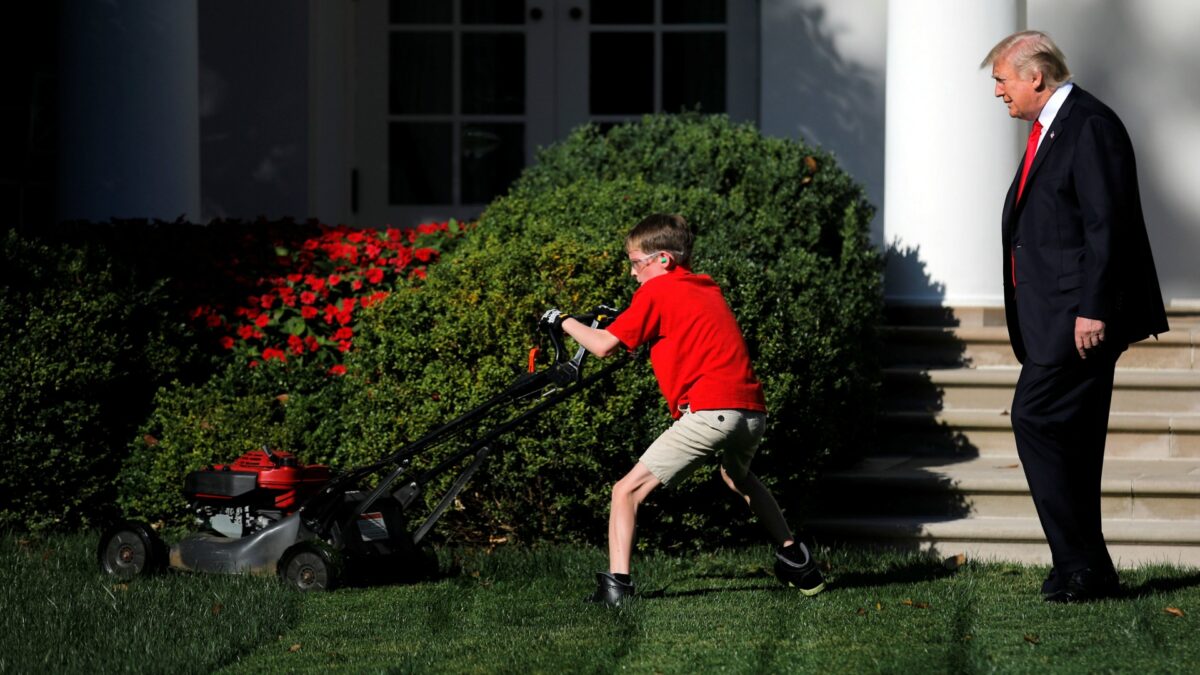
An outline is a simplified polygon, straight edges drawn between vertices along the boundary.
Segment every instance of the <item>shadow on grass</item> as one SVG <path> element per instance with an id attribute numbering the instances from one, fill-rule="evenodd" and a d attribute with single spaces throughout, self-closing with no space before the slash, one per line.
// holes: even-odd
<path id="1" fill-rule="evenodd" d="M 948 578 L 956 574 L 956 570 L 948 568 L 941 559 L 930 559 L 912 560 L 890 566 L 886 569 L 877 571 L 854 571 L 836 575 L 831 584 L 832 588 L 860 588 L 925 582 Z"/>
<path id="2" fill-rule="evenodd" d="M 1147 580 L 1136 586 L 1125 589 L 1121 596 L 1130 599 L 1138 599 L 1200 586 L 1200 571 L 1185 576 L 1175 577 L 1160 577 Z"/>

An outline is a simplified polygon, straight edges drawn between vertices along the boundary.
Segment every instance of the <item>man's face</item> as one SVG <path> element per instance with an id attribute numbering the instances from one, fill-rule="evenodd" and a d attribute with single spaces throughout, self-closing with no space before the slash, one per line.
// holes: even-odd
<path id="1" fill-rule="evenodd" d="M 994 95 L 1002 99 L 1007 106 L 1011 117 L 1031 121 L 1036 120 L 1048 97 L 1044 95 L 1046 90 L 1042 82 L 1042 75 L 1035 71 L 1022 78 L 1006 55 L 993 62 L 992 76 L 995 82 Z"/>

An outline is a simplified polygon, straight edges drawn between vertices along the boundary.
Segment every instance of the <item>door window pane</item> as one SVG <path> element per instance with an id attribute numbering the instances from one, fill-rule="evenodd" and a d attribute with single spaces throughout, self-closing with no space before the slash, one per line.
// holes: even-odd
<path id="1" fill-rule="evenodd" d="M 708 23 L 725 23 L 726 0 L 663 0 L 663 22 L 669 24 Z"/>
<path id="2" fill-rule="evenodd" d="M 408 32 L 394 32 L 389 35 L 389 110 L 391 114 L 441 114 L 450 113 L 452 104 L 451 91 L 451 34 L 447 32 L 426 33 Z"/>
<path id="3" fill-rule="evenodd" d="M 462 24 L 524 24 L 525 0 L 462 0 Z M 444 3 L 449 6 L 449 0 L 424 0 L 428 2 Z"/>
<path id="4" fill-rule="evenodd" d="M 591 24 L 648 24 L 654 21 L 654 0 L 592 0 L 590 4 L 590 10 Z"/>
<path id="5" fill-rule="evenodd" d="M 524 165 L 524 125 L 509 123 L 463 124 L 461 138 L 461 172 L 462 204 L 486 203 L 505 191 L 520 173 Z"/>
<path id="6" fill-rule="evenodd" d="M 389 0 L 389 22 L 395 24 L 449 24 L 452 20 L 452 3 L 448 0 Z"/>
<path id="7" fill-rule="evenodd" d="M 521 33 L 462 33 L 462 110 L 463 114 L 522 114 L 524 110 L 525 88 L 525 35 Z"/>
<path id="8" fill-rule="evenodd" d="M 389 126 L 388 153 L 388 199 L 390 204 L 451 204 L 452 165 L 451 123 L 425 123 L 391 122 Z"/>
<path id="9" fill-rule="evenodd" d="M 726 66 L 725 33 L 698 32 L 694 33 L 664 33 L 663 38 L 663 111 L 670 113 L 680 112 L 681 107 L 691 109 L 698 105 L 704 113 L 720 113 L 726 110 L 725 76 Z"/>
<path id="10" fill-rule="evenodd" d="M 591 114 L 641 114 L 654 112 L 654 34 L 647 32 L 630 33 L 606 32 L 597 32 L 590 35 L 590 60 L 589 105 Z"/>

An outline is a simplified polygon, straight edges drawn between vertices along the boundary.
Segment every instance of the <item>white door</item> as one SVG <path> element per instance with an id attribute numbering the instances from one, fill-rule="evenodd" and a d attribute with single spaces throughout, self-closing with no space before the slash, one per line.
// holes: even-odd
<path id="1" fill-rule="evenodd" d="M 574 126 L 590 121 L 608 125 L 654 112 L 687 109 L 727 113 L 735 119 L 757 121 L 757 42 L 758 2 L 751 0 L 360 0 L 355 3 L 355 116 L 352 200 L 353 221 L 362 226 L 409 226 L 423 221 L 474 218 L 535 158 L 536 150 L 566 136 Z"/>

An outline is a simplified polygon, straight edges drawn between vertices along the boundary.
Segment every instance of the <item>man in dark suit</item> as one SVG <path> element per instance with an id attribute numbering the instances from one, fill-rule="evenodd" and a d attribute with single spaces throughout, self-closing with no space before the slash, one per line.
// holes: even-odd
<path id="1" fill-rule="evenodd" d="M 1100 485 L 1116 359 L 1131 343 L 1166 331 L 1168 327 L 1142 212 L 1132 143 L 1122 123 L 1111 109 L 1073 83 L 1062 53 L 1044 32 L 1026 31 L 1004 38 L 988 55 L 981 67 L 991 66 L 996 96 L 1003 99 L 1012 117 L 1034 123 L 1025 153 L 1005 201 L 1002 219 L 1005 303 L 1010 340 L 1022 367 L 1010 413 L 1018 451 L 1053 559 L 1053 567 L 1041 590 L 1047 601 L 1078 602 L 1113 596 L 1120 586 L 1101 528 Z"/>

